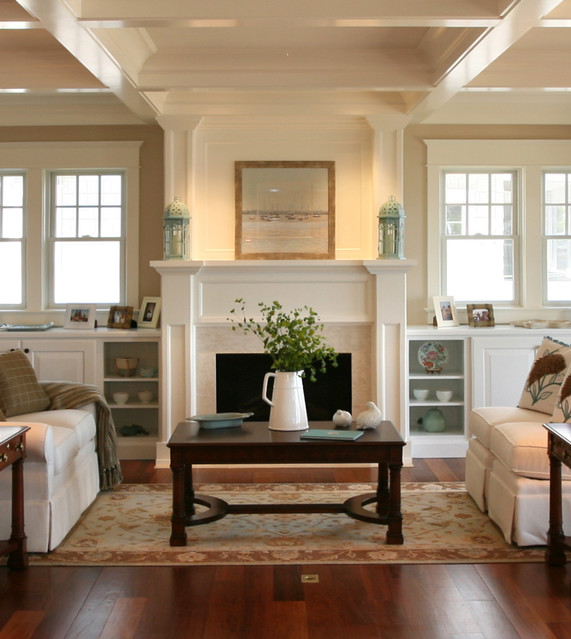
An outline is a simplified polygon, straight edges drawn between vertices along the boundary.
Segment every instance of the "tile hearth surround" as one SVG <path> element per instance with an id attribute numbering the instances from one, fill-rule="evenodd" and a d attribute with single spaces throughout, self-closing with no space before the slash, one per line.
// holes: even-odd
<path id="1" fill-rule="evenodd" d="M 189 415 L 215 411 L 215 353 L 262 352 L 261 343 L 255 338 L 232 330 L 228 317 L 237 297 L 246 299 L 248 315 L 256 315 L 258 302 L 279 300 L 285 308 L 311 306 L 318 312 L 329 341 L 337 350 L 352 353 L 353 414 L 362 410 L 366 401 L 373 400 L 382 408 L 384 417 L 392 421 L 406 438 L 405 427 L 404 366 L 406 355 L 406 274 L 416 263 L 410 260 L 368 260 L 232 261 L 212 262 L 173 260 L 150 262 L 161 276 L 162 315 L 161 320 L 162 344 L 161 431 L 156 454 L 157 465 L 167 467 L 170 462 L 167 442 L 178 422 Z"/>

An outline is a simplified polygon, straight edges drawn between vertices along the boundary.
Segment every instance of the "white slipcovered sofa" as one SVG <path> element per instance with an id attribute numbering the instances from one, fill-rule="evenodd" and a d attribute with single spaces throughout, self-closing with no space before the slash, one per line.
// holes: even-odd
<path id="1" fill-rule="evenodd" d="M 109 409 L 99 390 L 92 386 L 61 382 L 39 383 L 25 355 L 20 350 L 0 355 L 0 408 L 6 425 L 22 424 L 31 427 L 26 436 L 26 458 L 24 464 L 24 509 L 28 552 L 47 552 L 59 545 L 87 507 L 93 502 L 100 489 L 110 488 L 121 480 L 120 467 L 115 455 L 116 437 Z M 11 472 L 3 471 L 0 475 L 0 538 L 9 538 L 11 523 Z M 15 412 L 21 406 L 37 408 L 24 412 Z"/>
<path id="2" fill-rule="evenodd" d="M 518 407 L 488 407 L 472 409 L 469 419 L 469 445 L 466 457 L 466 489 L 475 502 L 501 530 L 507 542 L 525 546 L 546 544 L 549 524 L 549 459 L 547 453 L 547 433 L 543 423 L 571 421 L 571 347 L 550 338 L 544 338 L 529 374 Z M 571 534 L 571 470 L 563 465 L 563 511 L 564 531 Z"/>

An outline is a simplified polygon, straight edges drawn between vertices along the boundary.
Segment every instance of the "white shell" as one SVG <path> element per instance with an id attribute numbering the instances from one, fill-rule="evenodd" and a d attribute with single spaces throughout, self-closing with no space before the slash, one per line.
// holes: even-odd
<path id="1" fill-rule="evenodd" d="M 356 419 L 357 429 L 362 430 L 367 430 L 376 428 L 382 422 L 382 414 L 379 408 L 372 402 L 367 402 L 365 411 L 361 412 Z"/>
<path id="2" fill-rule="evenodd" d="M 352 422 L 352 417 L 350 413 L 346 411 L 341 410 L 337 410 L 332 419 L 336 426 L 349 426 Z"/>

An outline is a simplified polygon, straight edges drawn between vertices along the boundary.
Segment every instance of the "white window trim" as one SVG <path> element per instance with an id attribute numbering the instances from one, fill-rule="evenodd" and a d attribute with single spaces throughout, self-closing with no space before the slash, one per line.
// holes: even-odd
<path id="1" fill-rule="evenodd" d="M 514 265 L 519 271 L 520 294 L 518 306 L 509 307 L 507 321 L 519 319 L 530 312 L 546 309 L 560 308 L 560 306 L 544 306 L 542 288 L 544 264 L 542 238 L 542 179 L 543 171 L 571 168 L 571 141 L 563 140 L 444 140 L 424 139 L 427 149 L 427 274 L 427 310 L 433 297 L 441 295 L 441 255 L 440 194 L 442 170 L 471 169 L 497 170 L 517 170 L 520 178 L 520 218 L 519 222 L 520 250 L 519 261 Z"/>
<path id="2" fill-rule="evenodd" d="M 126 234 L 127 239 L 125 261 L 127 305 L 137 306 L 139 295 L 139 195 L 140 141 L 105 141 L 89 142 L 80 141 L 76 142 L 30 142 L 0 143 L 0 169 L 18 169 L 27 171 L 25 200 L 27 207 L 25 236 L 27 241 L 25 268 L 27 277 L 24 297 L 27 301 L 26 311 L 38 312 L 46 310 L 48 306 L 46 256 L 45 248 L 46 230 L 43 226 L 45 218 L 43 214 L 46 205 L 45 172 L 50 170 L 67 169 L 125 169 L 127 182 L 126 199 L 127 223 Z M 31 228 L 42 228 L 41 233 L 28 233 Z"/>

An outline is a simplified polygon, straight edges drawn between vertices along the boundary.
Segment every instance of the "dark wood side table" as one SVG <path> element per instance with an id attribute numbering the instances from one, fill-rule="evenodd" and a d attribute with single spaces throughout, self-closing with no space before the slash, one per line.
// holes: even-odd
<path id="1" fill-rule="evenodd" d="M 384 420 L 378 428 L 368 431 L 357 441 L 311 440 L 300 439 L 301 431 L 286 432 L 269 430 L 267 422 L 244 422 L 241 427 L 209 430 L 200 430 L 196 422 L 187 421 L 179 423 L 168 443 L 173 479 L 173 511 L 171 519 L 170 546 L 185 546 L 187 539 L 185 527 L 212 522 L 230 513 L 307 512 L 343 512 L 352 517 L 368 522 L 387 525 L 386 544 L 403 544 L 400 477 L 404 441 L 393 424 Z M 253 464 L 257 463 L 276 464 L 302 463 L 307 464 L 378 463 L 378 479 L 376 492 L 355 496 L 340 504 L 229 504 L 215 497 L 194 493 L 192 472 L 193 464 Z M 310 428 L 332 429 L 331 422 L 311 422 Z M 206 506 L 208 510 L 195 513 L 195 504 Z M 375 504 L 375 509 L 365 509 L 367 504 Z"/>
<path id="2" fill-rule="evenodd" d="M 12 522 L 11 535 L 9 539 L 0 541 L 0 555 L 8 554 L 8 567 L 12 569 L 23 569 L 27 567 L 28 562 L 24 521 L 24 490 L 23 465 L 26 453 L 25 439 L 29 426 L 0 426 L 0 471 L 12 465 Z"/>
<path id="3" fill-rule="evenodd" d="M 571 468 L 571 423 L 546 423 L 544 425 L 548 432 L 548 452 L 550 463 L 550 488 L 549 511 L 549 526 L 547 538 L 546 562 L 552 566 L 563 566 L 566 562 L 565 550 L 571 550 L 571 537 L 565 536 L 562 524 L 562 463 Z"/>

